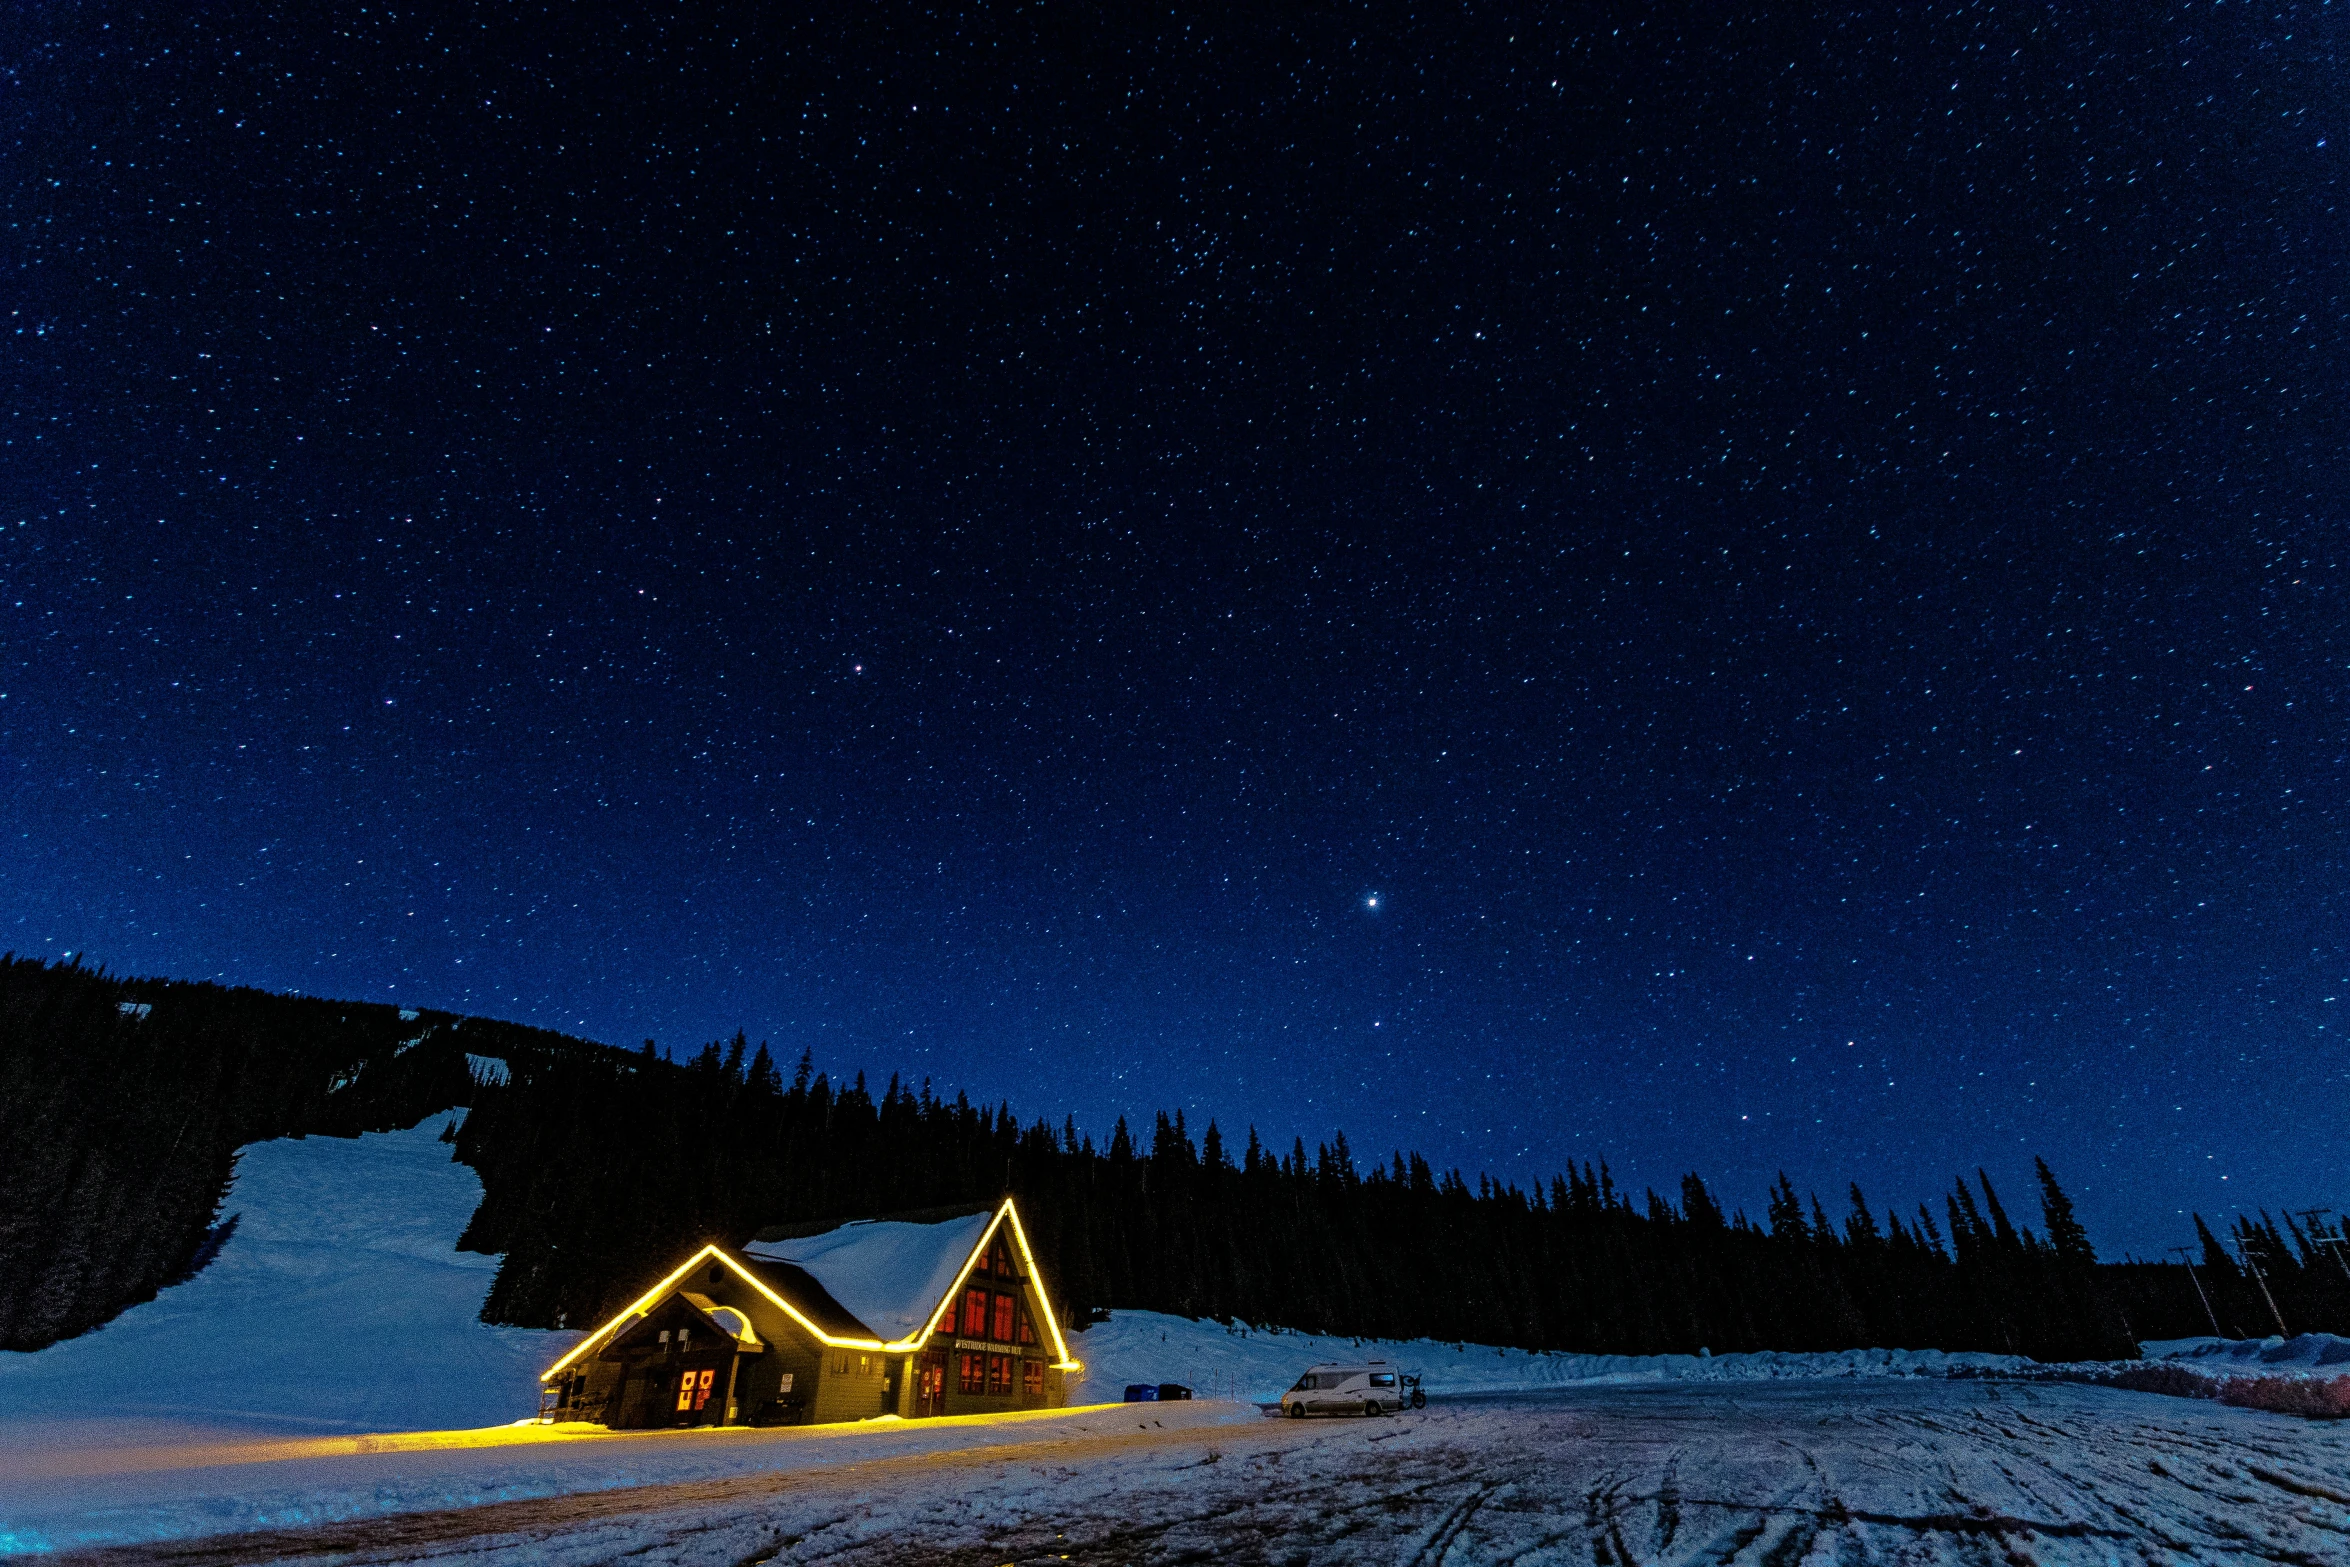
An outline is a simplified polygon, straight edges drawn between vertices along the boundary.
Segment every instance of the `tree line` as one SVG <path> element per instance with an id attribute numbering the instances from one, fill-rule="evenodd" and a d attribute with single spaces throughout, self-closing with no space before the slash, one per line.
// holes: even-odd
<path id="1" fill-rule="evenodd" d="M 2037 1166 L 2039 1231 L 2015 1220 L 1986 1174 L 1956 1182 L 1937 1213 L 1876 1211 L 1854 1186 L 1839 1217 L 1780 1178 L 1760 1223 L 1725 1208 L 1698 1175 L 1685 1176 L 1675 1197 L 1618 1190 L 1605 1166 L 1565 1170 L 1540 1189 L 1434 1170 L 1416 1153 L 1360 1164 L 1342 1134 L 1316 1149 L 1267 1150 L 1251 1129 L 1237 1149 L 1214 1122 L 1195 1138 L 1180 1111 L 1138 1136 L 1121 1120 L 1101 1146 L 1077 1131 L 890 1080 L 876 1098 L 862 1076 L 836 1085 L 803 1056 L 787 1081 L 769 1052 L 740 1036 L 675 1064 L 646 1046 L 633 1056 L 513 1058 L 510 1082 L 484 1094 L 455 1136 L 458 1156 L 481 1172 L 486 1195 L 463 1244 L 506 1258 L 483 1311 L 486 1320 L 532 1326 L 592 1326 L 702 1240 L 741 1241 L 767 1225 L 912 1211 L 1014 1195 L 1072 1323 L 1114 1305 L 1360 1336 L 1446 1338 L 1537 1348 L 1628 1353 L 1903 1346 L 2012 1352 L 2047 1359 L 2130 1358 L 2136 1337 L 2201 1333 L 2182 1268 L 2102 1268 L 2053 1171 Z"/>
<path id="2" fill-rule="evenodd" d="M 454 1105 L 471 1107 L 449 1136 L 485 1191 L 460 1245 L 504 1257 L 482 1311 L 487 1321 L 554 1328 L 598 1323 L 703 1240 L 739 1242 L 769 1226 L 909 1212 L 1016 1196 L 1047 1275 L 1074 1327 L 1114 1305 L 1356 1336 L 1417 1337 L 1613 1353 L 1909 1347 L 1994 1350 L 2050 1359 L 2128 1358 L 2136 1339 L 2246 1333 L 2350 1327 L 2350 1285 L 2316 1216 L 2239 1222 L 2234 1257 L 2205 1226 L 2194 1270 L 2173 1263 L 2100 1264 L 2053 1171 L 2037 1167 L 2037 1229 L 2017 1219 L 1982 1172 L 1907 1215 L 1875 1208 L 1855 1186 L 1834 1212 L 1780 1177 L 1758 1221 L 1725 1206 L 1695 1173 L 1670 1195 L 1620 1190 L 1605 1165 L 1570 1168 L 1536 1188 L 1434 1169 L 1416 1153 L 1364 1160 L 1345 1141 L 1277 1150 L 1163 1113 L 1142 1133 L 1120 1121 L 1105 1141 L 892 1079 L 876 1097 L 862 1076 L 836 1083 L 803 1055 L 789 1074 L 740 1034 L 681 1062 L 491 1020 L 174 982 L 116 979 L 86 967 L 0 958 L 0 1346 L 27 1349 L 88 1329 L 201 1265 L 228 1232 L 219 1207 L 239 1145 L 266 1137 L 392 1129 Z M 506 1062 L 502 1084 L 468 1070 L 467 1052 Z"/>

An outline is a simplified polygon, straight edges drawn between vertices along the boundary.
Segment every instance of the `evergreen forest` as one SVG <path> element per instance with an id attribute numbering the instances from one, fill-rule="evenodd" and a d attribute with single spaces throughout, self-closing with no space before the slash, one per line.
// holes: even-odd
<path id="1" fill-rule="evenodd" d="M 176 982 L 115 979 L 85 967 L 0 960 L 0 1346 L 25 1350 L 86 1330 L 198 1268 L 235 1223 L 219 1210 L 238 1146 L 262 1138 L 389 1129 L 461 1105 L 451 1153 L 480 1174 L 485 1196 L 459 1245 L 504 1258 L 482 1312 L 487 1321 L 545 1327 L 593 1325 L 704 1240 L 739 1242 L 770 1226 L 895 1214 L 1014 1197 L 1072 1328 L 1116 1306 L 1357 1336 L 1443 1338 L 1542 1349 L 1627 1353 L 1904 1347 L 1994 1350 L 2053 1360 L 2130 1358 L 2138 1339 L 2350 1329 L 2350 1274 L 2320 1213 L 2239 1221 L 2227 1245 L 2198 1218 L 2189 1262 L 2101 1262 L 2046 1163 L 2020 1219 L 1981 1171 L 1907 1214 L 1875 1208 L 1856 1186 L 1831 1210 L 1781 1177 L 1759 1221 L 1724 1205 L 1696 1173 L 1669 1194 L 1620 1190 L 1605 1166 L 1568 1169 L 1534 1188 L 1436 1169 L 1407 1151 L 1366 1158 L 1344 1140 L 1278 1150 L 1161 1112 L 1145 1133 L 1118 1122 L 1105 1139 L 891 1080 L 876 1096 L 862 1076 L 836 1083 L 804 1055 L 788 1071 L 740 1034 L 680 1062 L 490 1020 Z"/>

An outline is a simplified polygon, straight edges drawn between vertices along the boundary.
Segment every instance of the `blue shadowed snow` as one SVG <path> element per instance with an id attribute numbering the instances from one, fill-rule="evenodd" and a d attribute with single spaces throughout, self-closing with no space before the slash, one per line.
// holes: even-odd
<path id="1" fill-rule="evenodd" d="M 1312 1364 L 1388 1360 L 1407 1373 L 1421 1375 L 1431 1397 L 1479 1393 L 1522 1393 L 1599 1384 L 1730 1383 L 1854 1377 L 1945 1377 L 1955 1370 L 2016 1369 L 2033 1363 L 2022 1357 L 1979 1352 L 1892 1349 L 1650 1356 L 1541 1352 L 1449 1341 L 1393 1341 L 1324 1336 L 1121 1309 L 1072 1340 L 1071 1351 L 1086 1367 L 1072 1393 L 1073 1402 L 1115 1402 L 1129 1383 L 1174 1381 L 1192 1387 L 1200 1397 L 1270 1403 Z"/>
<path id="2" fill-rule="evenodd" d="M 210 1267 L 92 1332 L 32 1354 L 0 1353 L 0 1425 L 135 1420 L 305 1433 L 463 1428 L 507 1422 L 536 1412 L 536 1374 L 580 1335 L 483 1326 L 476 1318 L 499 1260 L 453 1248 L 481 1196 L 479 1180 L 437 1138 L 446 1116 L 436 1115 L 413 1129 L 349 1139 L 317 1137 L 260 1143 L 243 1150 L 223 1211 L 242 1217 Z"/>
<path id="3" fill-rule="evenodd" d="M 2350 1374 L 2350 1338 L 2324 1333 L 2305 1333 L 2286 1339 L 2275 1337 L 2237 1340 L 2203 1337 L 2145 1343 L 2140 1347 L 2147 1358 L 2176 1362 L 2209 1376 L 2337 1376 Z"/>

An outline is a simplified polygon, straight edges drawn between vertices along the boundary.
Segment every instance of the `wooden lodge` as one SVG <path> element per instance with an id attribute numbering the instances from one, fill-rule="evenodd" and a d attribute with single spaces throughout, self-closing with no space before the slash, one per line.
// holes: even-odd
<path id="1" fill-rule="evenodd" d="M 706 1245 L 542 1373 L 542 1415 L 621 1428 L 832 1423 L 893 1414 L 907 1418 L 1062 1406 L 1068 1374 L 1077 1370 L 1009 1197 L 1000 1206 L 922 1222 L 886 1220 L 767 1232 L 739 1248 Z"/>

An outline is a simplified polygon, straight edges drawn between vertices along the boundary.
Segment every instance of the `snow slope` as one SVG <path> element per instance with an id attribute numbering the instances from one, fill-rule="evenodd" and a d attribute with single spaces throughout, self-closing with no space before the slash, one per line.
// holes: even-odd
<path id="1" fill-rule="evenodd" d="M 498 1259 L 453 1249 L 482 1194 L 478 1178 L 437 1140 L 444 1116 L 408 1130 L 343 1138 L 282 1139 L 243 1149 L 223 1212 L 242 1215 L 236 1230 L 208 1269 L 88 1334 L 31 1354 L 0 1353 L 0 1428 L 21 1441 L 37 1423 L 56 1437 L 77 1424 L 137 1419 L 187 1427 L 293 1432 L 405 1430 L 489 1425 L 536 1413 L 536 1374 L 579 1335 L 482 1326 L 476 1319 Z"/>
<path id="2" fill-rule="evenodd" d="M 1817 1353 L 1634 1356 L 1544 1353 L 1431 1340 L 1397 1341 L 1328 1337 L 1135 1311 L 1118 1311 L 1071 1341 L 1072 1353 L 1087 1365 L 1072 1401 L 1116 1401 L 1128 1383 L 1183 1382 L 1201 1396 L 1271 1403 L 1309 1366 L 1324 1361 L 1392 1360 L 1408 1373 L 1422 1374 L 1430 1395 L 1534 1390 L 1586 1384 L 1735 1383 L 1803 1378 L 1874 1376 L 1946 1376 L 1952 1368 L 2009 1369 L 2033 1364 L 2024 1358 L 1992 1354 L 1880 1349 Z"/>

